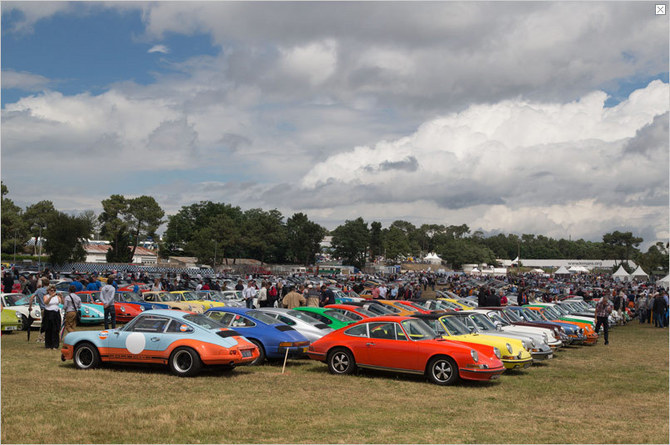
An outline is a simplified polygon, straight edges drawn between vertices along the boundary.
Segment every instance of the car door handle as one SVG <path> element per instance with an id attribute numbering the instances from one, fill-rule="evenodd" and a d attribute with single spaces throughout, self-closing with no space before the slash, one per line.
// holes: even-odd
<path id="1" fill-rule="evenodd" d="M 119 336 L 120 333 L 118 331 L 113 333 L 116 334 L 114 335 Z"/>
<path id="2" fill-rule="evenodd" d="M 372 346 L 376 344 L 373 342 L 369 342 L 365 344 L 367 345 L 365 346 Z"/>
<path id="3" fill-rule="evenodd" d="M 160 338 L 158 337 L 151 337 L 150 340 L 154 342 L 156 342 L 160 341 Z"/>

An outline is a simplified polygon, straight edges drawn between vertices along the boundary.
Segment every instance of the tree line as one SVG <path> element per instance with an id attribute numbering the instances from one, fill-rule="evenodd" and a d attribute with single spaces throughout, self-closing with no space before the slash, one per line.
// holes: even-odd
<path id="1" fill-rule="evenodd" d="M 160 257 L 179 256 L 196 257 L 201 264 L 218 265 L 241 258 L 251 258 L 267 263 L 313 264 L 321 251 L 320 244 L 326 235 L 332 235 L 331 247 L 328 252 L 345 264 L 361 268 L 369 261 L 381 260 L 394 265 L 410 257 L 421 257 L 430 252 L 435 252 L 451 267 L 457 269 L 467 263 L 496 264 L 496 258 L 513 258 L 556 259 L 560 258 L 628 261 L 633 260 L 649 272 L 668 272 L 668 245 L 661 242 L 654 244 L 644 254 L 637 248 L 644 240 L 632 233 L 616 231 L 604 234 L 602 241 L 566 240 L 531 234 L 500 234 L 486 236 L 480 231 L 472 232 L 466 224 L 456 225 L 425 224 L 417 226 L 407 221 L 397 220 L 384 229 L 379 221 L 366 222 L 361 218 L 348 220 L 330 232 L 301 213 L 295 213 L 286 219 L 279 210 L 250 209 L 245 211 L 229 204 L 203 201 L 182 207 L 175 215 L 167 216 L 152 196 L 129 198 L 115 194 L 101 202 L 103 210 L 99 215 L 89 210 L 76 215 L 69 215 L 55 209 L 51 201 L 42 201 L 22 209 L 7 198 L 8 188 L 2 183 L 2 253 L 11 254 L 17 245 L 20 253 L 30 238 L 41 236 L 46 239 L 44 248 L 52 263 L 60 264 L 85 260 L 84 241 L 97 236 L 110 242 L 107 258 L 108 262 L 131 262 L 139 243 L 148 240 L 158 242 Z M 160 241 L 156 231 L 166 222 L 166 228 Z"/>

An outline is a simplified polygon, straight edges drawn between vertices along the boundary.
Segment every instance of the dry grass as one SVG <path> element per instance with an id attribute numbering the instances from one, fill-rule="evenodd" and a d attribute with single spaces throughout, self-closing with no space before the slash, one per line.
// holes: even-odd
<path id="1" fill-rule="evenodd" d="M 668 331 L 635 324 L 613 330 L 610 346 L 578 347 L 561 350 L 553 361 L 522 371 L 505 373 L 497 383 L 461 383 L 452 387 L 437 387 L 418 377 L 366 372 L 353 376 L 331 376 L 323 363 L 300 360 L 289 361 L 286 374 L 281 375 L 281 364 L 238 369 L 229 374 L 211 369 L 191 380 L 173 377 L 163 368 L 109 366 L 88 372 L 76 371 L 71 362 L 62 363 L 58 353 L 25 341 L 25 332 L 2 337 L 2 443 L 594 443 L 668 443 Z"/>

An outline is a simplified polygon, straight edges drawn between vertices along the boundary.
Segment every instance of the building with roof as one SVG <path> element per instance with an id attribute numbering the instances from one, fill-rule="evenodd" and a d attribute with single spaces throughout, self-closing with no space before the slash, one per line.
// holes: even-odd
<path id="1" fill-rule="evenodd" d="M 83 246 L 86 253 L 86 263 L 107 263 L 106 257 L 107 251 L 112 247 L 107 244 L 99 244 L 86 244 Z M 132 264 L 140 264 L 153 265 L 157 264 L 158 256 L 157 252 L 153 250 L 138 246 L 135 251 L 135 254 L 132 260 Z"/>

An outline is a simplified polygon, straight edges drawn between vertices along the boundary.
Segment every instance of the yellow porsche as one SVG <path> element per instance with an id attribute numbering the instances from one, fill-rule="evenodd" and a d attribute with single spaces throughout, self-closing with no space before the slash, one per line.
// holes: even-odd
<path id="1" fill-rule="evenodd" d="M 146 302 L 152 302 L 165 304 L 172 309 L 176 309 L 198 313 L 204 313 L 205 311 L 203 305 L 188 301 L 180 301 L 179 296 L 174 294 L 163 291 L 147 291 L 142 293 L 143 300 Z"/>
<path id="2" fill-rule="evenodd" d="M 185 290 L 180 291 L 171 291 L 170 294 L 177 295 L 178 301 L 191 303 L 192 304 L 198 304 L 202 306 L 204 311 L 205 311 L 213 307 L 225 307 L 225 303 L 222 303 L 210 300 L 205 300 L 201 298 L 195 291 Z"/>
<path id="3" fill-rule="evenodd" d="M 460 342 L 482 344 L 492 346 L 499 351 L 501 360 L 506 369 L 525 368 L 531 366 L 533 360 L 531 355 L 527 350 L 523 348 L 521 341 L 516 339 L 498 337 L 474 333 L 470 333 L 469 329 L 456 317 L 452 315 L 430 314 L 418 314 L 413 316 L 424 321 L 437 333 L 446 339 Z"/>

